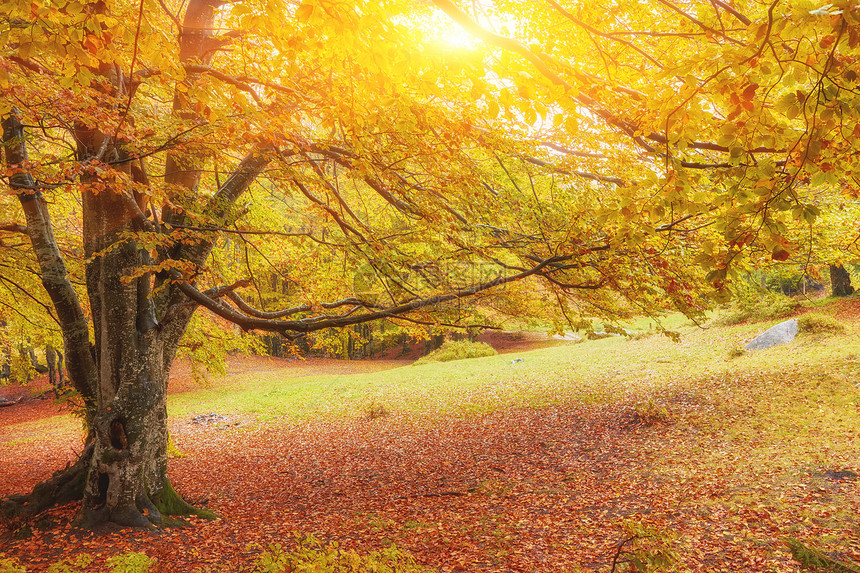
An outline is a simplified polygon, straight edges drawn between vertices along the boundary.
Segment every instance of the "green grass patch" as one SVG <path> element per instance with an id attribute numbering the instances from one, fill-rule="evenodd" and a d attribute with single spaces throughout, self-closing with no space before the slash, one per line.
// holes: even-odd
<path id="1" fill-rule="evenodd" d="M 830 334 L 843 334 L 846 330 L 846 326 L 841 322 L 832 316 L 815 312 L 802 315 L 798 320 L 798 327 L 801 332 L 817 334 L 823 333 Z"/>
<path id="2" fill-rule="evenodd" d="M 445 362 L 473 358 L 477 358 L 497 355 L 496 350 L 486 343 L 466 340 L 454 341 L 456 340 L 448 340 L 443 343 L 441 347 L 433 351 L 415 362 L 414 365 L 418 365 L 427 364 L 435 362 Z"/>
<path id="3" fill-rule="evenodd" d="M 372 419 L 390 414 L 432 416 L 452 414 L 479 414 L 510 407 L 535 407 L 564 403 L 602 404 L 637 397 L 645 403 L 656 395 L 695 390 L 716 402 L 731 406 L 731 397 L 748 388 L 750 379 L 762 384 L 762 377 L 781 380 L 786 372 L 796 372 L 798 379 L 821 371 L 821 363 L 839 376 L 860 375 L 860 363 L 845 358 L 860 355 L 860 344 L 851 337 L 800 339 L 788 345 L 750 354 L 737 352 L 748 340 L 768 327 L 755 322 L 716 328 L 680 327 L 682 337 L 679 344 L 662 335 L 634 340 L 614 337 L 577 344 L 563 344 L 531 351 L 448 362 L 435 362 L 370 373 L 295 378 L 288 375 L 288 369 L 229 376 L 226 383 L 168 397 L 170 415 L 186 418 L 207 412 L 253 416 L 263 421 L 279 418 L 296 421 L 322 417 L 335 418 Z"/>

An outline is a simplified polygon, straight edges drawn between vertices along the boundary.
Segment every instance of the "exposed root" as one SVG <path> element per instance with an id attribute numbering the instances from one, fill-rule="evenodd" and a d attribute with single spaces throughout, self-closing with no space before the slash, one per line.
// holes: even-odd
<path id="1" fill-rule="evenodd" d="M 184 521 L 167 516 L 196 516 L 207 519 L 215 519 L 219 516 L 208 510 L 197 508 L 183 500 L 167 479 L 158 496 L 151 497 L 142 495 L 129 507 L 109 509 L 103 506 L 83 507 L 75 522 L 79 527 L 92 528 L 102 523 L 111 522 L 126 526 L 149 528 L 187 525 Z M 51 478 L 36 485 L 29 494 L 16 494 L 0 499 L 0 523 L 12 528 L 54 506 L 83 499 L 85 486 L 94 448 L 90 445 L 86 447 L 75 464 L 54 473 Z"/>
<path id="2" fill-rule="evenodd" d="M 213 512 L 209 510 L 197 508 L 191 505 L 183 499 L 175 490 L 169 480 L 166 480 L 164 486 L 158 496 L 154 497 L 152 501 L 159 512 L 164 516 L 168 515 L 175 516 L 187 516 L 194 515 L 206 519 L 217 519 L 218 516 Z"/>
<path id="3" fill-rule="evenodd" d="M 29 494 L 16 494 L 0 499 L 0 522 L 10 524 L 33 517 L 51 507 L 82 499 L 88 470 L 94 447 L 88 446 L 84 450 L 75 464 L 55 472 L 51 478 L 36 485 Z"/>

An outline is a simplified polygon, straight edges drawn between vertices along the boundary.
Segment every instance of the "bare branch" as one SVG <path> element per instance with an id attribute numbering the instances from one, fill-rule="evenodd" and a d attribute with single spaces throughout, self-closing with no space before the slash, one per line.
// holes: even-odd
<path id="1" fill-rule="evenodd" d="M 537 141 L 536 143 L 540 145 L 568 155 L 587 158 L 606 159 L 605 155 L 601 153 L 577 151 L 549 141 Z"/>
<path id="2" fill-rule="evenodd" d="M 15 233 L 26 234 L 28 233 L 27 227 L 18 223 L 0 223 L 0 231 Z"/>
<path id="3" fill-rule="evenodd" d="M 721 0 L 709 0 L 716 6 L 718 6 L 728 12 L 745 25 L 748 26 L 751 24 L 751 20 L 750 20 L 745 16 L 726 3 Z"/>
<path id="4" fill-rule="evenodd" d="M 547 167 L 559 173 L 570 175 L 601 182 L 614 184 L 622 187 L 627 186 L 627 182 L 622 179 L 615 177 L 607 176 L 581 171 L 571 170 L 567 170 L 531 156 L 519 156 L 524 160 L 535 165 L 543 167 Z"/>
<path id="5" fill-rule="evenodd" d="M 179 289 L 194 302 L 247 330 L 257 330 L 278 332 L 289 338 L 296 338 L 291 333 L 307 333 L 329 328 L 336 328 L 404 315 L 420 309 L 471 296 L 483 291 L 509 283 L 521 280 L 529 276 L 540 274 L 549 265 L 566 260 L 568 256 L 556 256 L 544 260 L 533 267 L 517 274 L 499 278 L 447 294 L 427 297 L 372 312 L 355 315 L 358 305 L 343 315 L 331 317 L 325 316 L 291 321 L 269 320 L 248 316 L 221 302 L 208 297 L 182 278 L 178 271 L 171 271 L 171 275 Z"/>
<path id="6" fill-rule="evenodd" d="M 313 307 L 307 304 L 272 312 L 267 312 L 256 309 L 250 306 L 238 293 L 230 292 L 227 296 L 234 302 L 241 311 L 252 317 L 270 320 L 281 318 L 302 312 L 309 312 Z"/>
<path id="7" fill-rule="evenodd" d="M 708 26 L 693 16 L 685 12 L 667 0 L 657 0 L 683 17 L 689 20 L 706 32 L 719 36 L 729 41 L 738 45 L 744 45 L 744 43 L 727 35 L 720 31 L 712 28 Z"/>
<path id="8" fill-rule="evenodd" d="M 425 321 L 404 316 L 395 316 L 387 319 L 388 320 L 403 320 L 411 323 L 429 326 L 440 326 L 470 330 L 502 330 L 501 327 L 483 324 L 466 324 L 466 325 L 454 323 Z"/>

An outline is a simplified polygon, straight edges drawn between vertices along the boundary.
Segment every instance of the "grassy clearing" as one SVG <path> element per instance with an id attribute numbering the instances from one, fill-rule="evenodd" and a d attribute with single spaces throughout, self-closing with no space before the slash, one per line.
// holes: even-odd
<path id="1" fill-rule="evenodd" d="M 794 536 L 837 557 L 860 562 L 860 494 L 857 483 L 828 478 L 827 471 L 860 471 L 860 322 L 827 305 L 816 310 L 824 316 L 838 316 L 842 329 L 812 328 L 787 345 L 763 351 L 733 352 L 781 319 L 701 329 L 671 316 L 680 343 L 658 333 L 633 340 L 615 337 L 509 354 L 403 367 L 379 372 L 340 376 L 290 377 L 289 369 L 230 376 L 225 384 L 169 396 L 169 408 L 174 421 L 209 412 L 255 419 L 262 431 L 299 422 L 326 422 L 347 431 L 317 445 L 310 457 L 336 456 L 365 432 L 386 446 L 356 465 L 347 458 L 334 460 L 336 472 L 320 475 L 336 482 L 350 473 L 374 485 L 400 483 L 385 474 L 396 468 L 374 464 L 386 450 L 410 447 L 395 429 L 413 425 L 432 437 L 433 429 L 459 422 L 481 432 L 479 414 L 494 413 L 493 421 L 519 415 L 530 422 L 503 435 L 522 439 L 512 463 L 498 470 L 476 462 L 477 481 L 463 481 L 454 497 L 441 499 L 430 511 L 420 503 L 438 498 L 411 498 L 412 510 L 397 514 L 386 504 L 354 505 L 349 533 L 419 551 L 416 538 L 446 546 L 448 534 L 472 539 L 489 563 L 501 564 L 524 551 L 521 542 L 540 527 L 541 539 L 556 538 L 556 549 L 571 557 L 601 542 L 600 559 L 614 554 L 613 539 L 627 530 L 652 532 L 625 550 L 625 555 L 680 563 L 652 571 L 799 571 L 780 539 Z M 574 421 L 564 433 L 531 445 L 542 452 L 520 467 L 518 460 L 528 453 L 530 424 L 554 425 L 566 411 Z M 593 500 L 544 524 L 543 514 L 581 499 Z M 578 432 L 587 427 L 604 438 L 577 447 Z M 229 434 L 243 438 L 245 429 L 193 434 L 217 441 Z M 448 491 L 454 486 L 429 482 L 418 493 Z M 349 496 L 336 498 L 337 524 Z M 460 442 L 455 440 L 444 460 L 455 459 Z M 322 479 L 316 495 L 324 496 L 332 486 Z M 443 469 L 430 467 L 418 476 L 436 476 Z M 466 505 L 476 510 L 468 520 L 460 512 Z M 530 500 L 541 511 L 529 513 L 524 507 Z M 574 467 L 574 461 L 590 456 L 592 462 Z M 308 531 L 330 532 L 331 523 Z M 291 461 L 277 475 L 291 475 Z M 592 473 L 600 462 L 607 476 Z M 178 465 L 196 462 L 194 453 Z M 214 491 L 224 504 L 227 493 Z M 244 459 L 239 451 L 229 462 Z M 818 316 L 816 324 L 831 324 Z"/>
<path id="2" fill-rule="evenodd" d="M 183 417 L 207 411 L 255 416 L 263 422 L 282 417 L 286 422 L 318 418 L 363 418 L 370 407 L 381 406 L 388 412 L 431 422 L 444 416 L 478 414 L 502 409 L 567 404 L 601 405 L 634 412 L 664 411 L 686 443 L 685 449 L 673 449 L 655 441 L 653 448 L 660 456 L 648 471 L 672 479 L 712 467 L 776 489 L 825 468 L 855 468 L 860 455 L 860 340 L 857 323 L 847 323 L 844 334 L 802 333 L 795 342 L 781 347 L 736 356 L 731 352 L 778 320 L 704 329 L 681 325 L 682 340 L 677 343 L 659 334 L 636 340 L 615 337 L 578 344 L 573 343 L 528 352 L 406 367 L 370 374 L 291 379 L 279 377 L 278 371 L 254 375 L 253 383 L 224 390 L 203 390 L 170 397 L 171 415 Z"/>
<path id="3" fill-rule="evenodd" d="M 318 417 L 360 417 L 370 404 L 381 404 L 394 413 L 430 416 L 479 412 L 511 407 L 535 407 L 548 404 L 576 402 L 590 404 L 637 399 L 693 391 L 710 395 L 712 402 L 729 402 L 746 386 L 763 384 L 766 378 L 780 389 L 775 398 L 785 397 L 795 404 L 794 390 L 784 387 L 794 378 L 798 383 L 827 373 L 838 384 L 860 372 L 860 365 L 850 357 L 860 355 L 860 344 L 853 324 L 843 336 L 803 335 L 787 346 L 733 357 L 731 352 L 770 324 L 762 323 L 703 329 L 690 326 L 681 327 L 682 338 L 678 344 L 659 334 L 636 340 L 615 337 L 578 344 L 565 344 L 528 352 L 410 366 L 368 374 L 290 378 L 278 370 L 233 376 L 228 386 L 197 390 L 169 397 L 170 415 L 182 418 L 206 412 L 255 416 L 263 422 L 282 417 L 294 421 Z M 797 388 L 805 400 L 815 400 L 817 395 L 813 390 Z M 851 385 L 846 382 L 843 396 L 851 396 Z"/>

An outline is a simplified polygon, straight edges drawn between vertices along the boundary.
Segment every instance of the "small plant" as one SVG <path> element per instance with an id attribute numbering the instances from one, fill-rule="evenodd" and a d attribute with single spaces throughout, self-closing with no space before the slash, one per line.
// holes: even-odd
<path id="1" fill-rule="evenodd" d="M 20 564 L 16 559 L 6 558 L 0 553 L 0 573 L 26 573 L 26 569 L 22 566 Z"/>
<path id="2" fill-rule="evenodd" d="M 611 572 L 642 573 L 660 573 L 673 571 L 680 558 L 673 547 L 679 536 L 673 532 L 646 526 L 638 523 L 625 523 L 624 527 L 627 538 L 618 545 L 611 567 Z"/>
<path id="3" fill-rule="evenodd" d="M 820 550 L 806 545 L 794 538 L 786 538 L 782 540 L 790 549 L 793 559 L 801 565 L 806 570 L 839 573 L 860 573 L 860 565 L 852 562 L 840 560 L 829 556 Z"/>
<path id="4" fill-rule="evenodd" d="M 313 535 L 303 536 L 296 535 L 296 549 L 286 552 L 281 544 L 272 544 L 259 558 L 253 573 L 277 573 L 298 572 L 331 573 L 430 573 L 430 569 L 418 565 L 410 554 L 393 546 L 363 555 L 351 550 L 341 549 L 336 542 L 323 543 Z"/>
<path id="5" fill-rule="evenodd" d="M 846 330 L 845 325 L 831 316 L 819 313 L 807 313 L 798 318 L 798 325 L 800 332 L 809 333 L 843 334 Z"/>
<path id="6" fill-rule="evenodd" d="M 457 341 L 449 341 L 444 342 L 441 347 L 418 360 L 413 365 L 425 364 L 435 362 L 444 362 L 463 359 L 497 355 L 497 351 L 487 344 L 479 342 L 472 342 L 467 340 Z"/>
<path id="7" fill-rule="evenodd" d="M 628 341 L 636 341 L 645 339 L 653 337 L 656 332 L 648 330 L 650 331 L 642 331 L 627 333 L 626 337 Z"/>
<path id="8" fill-rule="evenodd" d="M 168 434 L 167 453 L 168 458 L 172 459 L 176 459 L 183 458 L 188 456 L 188 454 L 180 450 L 175 444 L 170 434 Z"/>
<path id="9" fill-rule="evenodd" d="M 364 419 L 368 420 L 372 420 L 389 416 L 391 413 L 389 409 L 385 405 L 378 403 L 374 400 L 365 408 Z"/>
<path id="10" fill-rule="evenodd" d="M 635 423 L 646 426 L 652 426 L 666 423 L 671 420 L 671 416 L 667 408 L 655 404 L 653 400 L 649 399 L 647 403 L 634 405 L 635 415 Z"/>
<path id="11" fill-rule="evenodd" d="M 801 301 L 779 294 L 773 293 L 757 294 L 759 293 L 738 293 L 732 305 L 713 321 L 714 326 L 729 326 L 746 322 L 757 322 L 788 317 L 795 313 L 801 305 Z"/>
<path id="12" fill-rule="evenodd" d="M 111 567 L 111 573 L 148 573 L 153 565 L 156 563 L 156 560 L 142 553 L 136 552 L 129 552 L 111 557 L 107 561 L 108 566 Z"/>
<path id="13" fill-rule="evenodd" d="M 93 558 L 88 554 L 80 554 L 74 557 L 65 558 L 60 561 L 53 564 L 48 568 L 48 573 L 80 573 L 84 571 L 88 565 L 92 564 Z"/>

